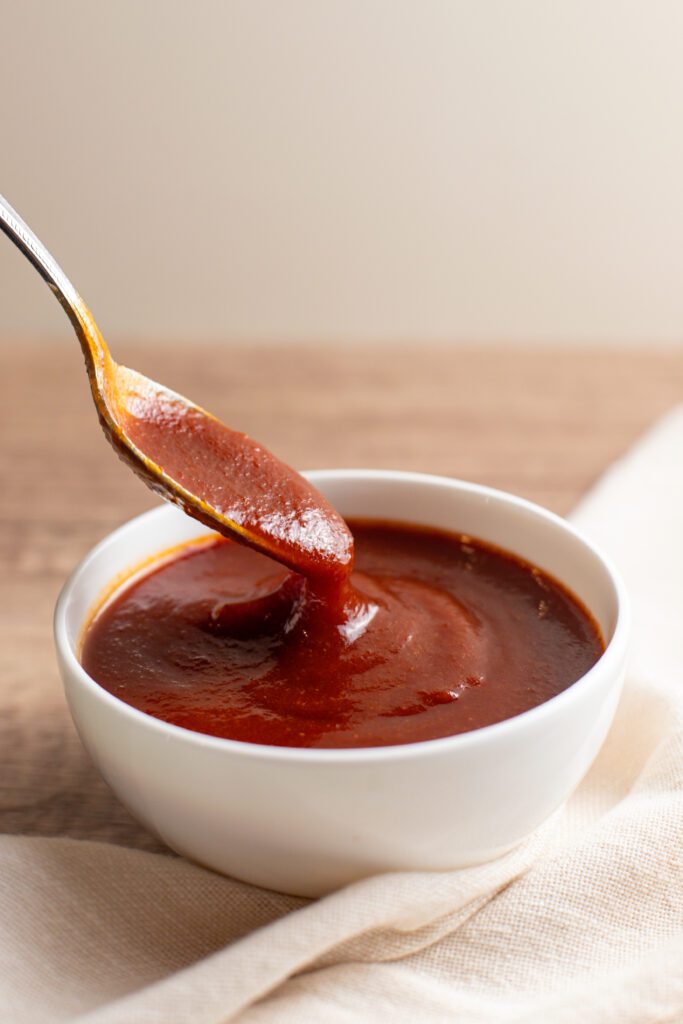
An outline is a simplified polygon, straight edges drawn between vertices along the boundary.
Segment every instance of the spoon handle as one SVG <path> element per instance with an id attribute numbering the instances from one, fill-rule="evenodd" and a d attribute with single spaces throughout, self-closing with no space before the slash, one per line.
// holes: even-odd
<path id="1" fill-rule="evenodd" d="M 107 348 L 88 308 L 75 288 L 49 251 L 2 195 L 0 195 L 0 228 L 26 257 L 45 280 L 68 315 L 80 340 L 86 359 L 89 371 L 95 372 L 112 361 Z"/>

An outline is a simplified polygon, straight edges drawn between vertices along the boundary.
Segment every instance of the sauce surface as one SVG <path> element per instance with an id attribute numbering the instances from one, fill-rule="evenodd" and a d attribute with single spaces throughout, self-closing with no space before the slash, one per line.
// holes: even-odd
<path id="1" fill-rule="evenodd" d="M 599 658 L 604 648 L 597 626 L 576 599 L 553 579 L 513 556 L 468 537 L 425 528 L 374 521 L 350 521 L 355 541 L 355 569 L 347 583 L 330 585 L 299 576 L 249 548 L 219 537 L 181 548 L 148 573 L 131 581 L 104 606 L 85 633 L 81 659 L 86 672 L 109 692 L 142 711 L 173 724 L 218 737 L 282 746 L 330 748 L 381 746 L 438 738 L 468 731 L 514 716 L 549 699 L 579 679 Z"/>

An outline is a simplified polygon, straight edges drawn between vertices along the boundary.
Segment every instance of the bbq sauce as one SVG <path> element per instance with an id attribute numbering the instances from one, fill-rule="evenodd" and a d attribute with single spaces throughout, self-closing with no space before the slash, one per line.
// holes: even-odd
<path id="1" fill-rule="evenodd" d="M 188 514 L 216 530 L 268 554 L 296 572 L 329 581 L 346 578 L 353 564 L 353 539 L 342 517 L 304 477 L 275 457 L 266 448 L 243 433 L 232 429 L 204 410 L 133 370 L 119 366 L 116 370 L 118 404 L 117 415 L 127 437 L 143 457 L 143 466 L 112 438 L 123 459 L 154 489 L 171 501 L 165 486 L 148 467 L 149 461 L 173 483 L 173 499 Z"/>
<path id="2" fill-rule="evenodd" d="M 85 670 L 105 689 L 137 709 L 175 725 L 217 737 L 278 746 L 329 748 L 372 747 L 428 740 L 470 731 L 517 715 L 560 693 L 587 672 L 605 649 L 598 627 L 586 610 L 559 582 L 518 558 L 472 538 L 438 530 L 386 522 L 351 520 L 356 553 L 353 573 L 344 577 L 304 577 L 245 546 L 217 536 L 186 545 L 119 590 L 98 613 L 85 633 L 81 657 Z"/>

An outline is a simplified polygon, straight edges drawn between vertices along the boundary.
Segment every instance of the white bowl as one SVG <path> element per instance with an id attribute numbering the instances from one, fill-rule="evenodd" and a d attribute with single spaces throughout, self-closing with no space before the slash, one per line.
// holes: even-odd
<path id="1" fill-rule="evenodd" d="M 506 493 L 451 479 L 412 473 L 336 469 L 306 474 L 343 515 L 401 520 L 467 533 L 519 554 L 565 583 L 590 609 L 602 629 L 608 648 L 593 668 L 567 690 L 519 716 L 466 734 L 399 746 L 353 749 L 280 748 L 210 737 L 167 724 L 127 705 L 92 681 L 78 661 L 78 643 L 89 612 L 111 580 L 155 553 L 209 531 L 168 504 L 138 517 L 111 534 L 84 559 L 63 588 L 55 613 L 56 648 L 70 709 L 82 741 L 105 779 L 132 814 L 178 853 L 218 871 L 255 884 L 298 895 L 317 896 L 366 875 L 398 869 L 449 869 L 492 859 L 519 843 L 565 801 L 591 765 L 612 721 L 623 678 L 627 643 L 627 603 L 623 585 L 605 558 L 569 524 L 544 509 Z"/>

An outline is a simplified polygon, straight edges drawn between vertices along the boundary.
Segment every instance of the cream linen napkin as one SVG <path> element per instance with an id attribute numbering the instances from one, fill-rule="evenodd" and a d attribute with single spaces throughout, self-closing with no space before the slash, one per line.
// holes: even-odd
<path id="1" fill-rule="evenodd" d="M 635 634 L 629 678 L 613 729 L 596 763 L 568 805 L 520 848 L 495 863 L 458 872 L 389 874 L 364 881 L 314 903 L 257 890 L 171 858 L 94 843 L 10 837 L 0 839 L 0 1021 L 12 1024 L 75 1021 L 91 1024 L 297 1024 L 492 1022 L 618 1022 L 624 1024 L 683 1020 L 683 504 L 683 412 L 671 414 L 607 474 L 575 513 L 574 520 L 610 553 L 623 572 L 634 603 Z"/>

